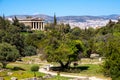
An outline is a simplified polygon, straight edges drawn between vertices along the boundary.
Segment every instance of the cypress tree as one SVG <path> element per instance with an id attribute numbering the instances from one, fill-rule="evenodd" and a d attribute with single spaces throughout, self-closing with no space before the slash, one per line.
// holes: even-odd
<path id="1" fill-rule="evenodd" d="M 55 13 L 54 16 L 54 26 L 57 25 L 57 19 Z"/>

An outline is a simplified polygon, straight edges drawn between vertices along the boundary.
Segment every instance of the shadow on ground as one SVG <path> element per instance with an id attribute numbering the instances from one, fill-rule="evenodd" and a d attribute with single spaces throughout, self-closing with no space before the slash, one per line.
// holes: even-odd
<path id="1" fill-rule="evenodd" d="M 88 70 L 89 66 L 84 66 L 72 67 L 67 68 L 69 69 L 64 69 L 58 66 L 59 67 L 51 67 L 50 70 L 53 71 L 66 72 L 74 73 L 78 73 L 85 70 Z"/>
<path id="2" fill-rule="evenodd" d="M 24 71 L 26 70 L 20 67 L 16 67 L 18 66 L 15 67 L 11 70 L 16 71 L 20 70 Z"/>

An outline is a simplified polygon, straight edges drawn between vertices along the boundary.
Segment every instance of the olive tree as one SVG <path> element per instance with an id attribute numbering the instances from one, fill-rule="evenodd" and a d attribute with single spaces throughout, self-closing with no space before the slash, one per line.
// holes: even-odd
<path id="1" fill-rule="evenodd" d="M 76 61 L 79 59 L 79 54 L 83 51 L 83 47 L 81 41 L 77 40 L 73 41 L 69 41 L 71 42 L 68 41 L 67 43 L 60 43 L 60 45 L 56 48 L 54 48 L 53 44 L 50 45 L 46 47 L 45 52 L 46 50 L 46 58 L 48 62 L 58 62 L 61 66 L 62 69 L 66 69 L 69 68 L 69 67 L 71 63 L 71 62 Z"/>

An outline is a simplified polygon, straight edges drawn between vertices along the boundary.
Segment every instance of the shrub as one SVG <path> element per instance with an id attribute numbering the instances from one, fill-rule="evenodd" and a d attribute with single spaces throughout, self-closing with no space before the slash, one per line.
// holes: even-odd
<path id="1" fill-rule="evenodd" d="M 31 67 L 31 71 L 35 72 L 34 73 L 34 77 L 36 77 L 35 71 L 36 73 L 39 69 L 39 66 L 35 65 Z"/>

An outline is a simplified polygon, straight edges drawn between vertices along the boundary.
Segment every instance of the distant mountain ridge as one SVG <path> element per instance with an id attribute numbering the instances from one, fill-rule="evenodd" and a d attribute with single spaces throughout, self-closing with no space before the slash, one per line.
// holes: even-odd
<path id="1" fill-rule="evenodd" d="M 112 14 L 114 15 L 99 16 L 63 16 L 57 17 L 57 20 L 62 22 L 63 21 L 72 20 L 70 21 L 79 22 L 86 22 L 86 20 L 106 20 L 110 19 L 115 20 L 119 19 L 120 15 L 116 14 Z M 16 16 L 18 18 L 24 19 L 29 16 L 31 17 L 35 17 L 42 18 L 49 22 L 53 21 L 53 16 L 46 15 L 42 14 L 38 14 L 36 15 L 14 15 L 8 16 L 6 17 L 9 18 L 14 18 L 14 16 Z"/>
<path id="2" fill-rule="evenodd" d="M 72 28 L 77 27 L 81 27 L 79 28 L 85 29 L 87 27 L 91 27 L 95 28 L 102 27 L 106 25 L 110 19 L 116 21 L 119 19 L 120 19 L 120 15 L 114 14 L 112 15 L 107 15 L 103 16 L 105 15 L 101 16 L 61 16 L 57 17 L 57 22 L 60 23 L 68 24 L 69 23 L 71 27 Z M 42 14 L 38 14 L 36 15 L 13 15 L 5 17 L 7 18 L 14 18 L 15 16 L 19 19 L 24 19 L 28 17 L 33 17 L 42 18 L 46 21 L 44 22 L 53 22 L 54 17 L 52 16 Z"/>

